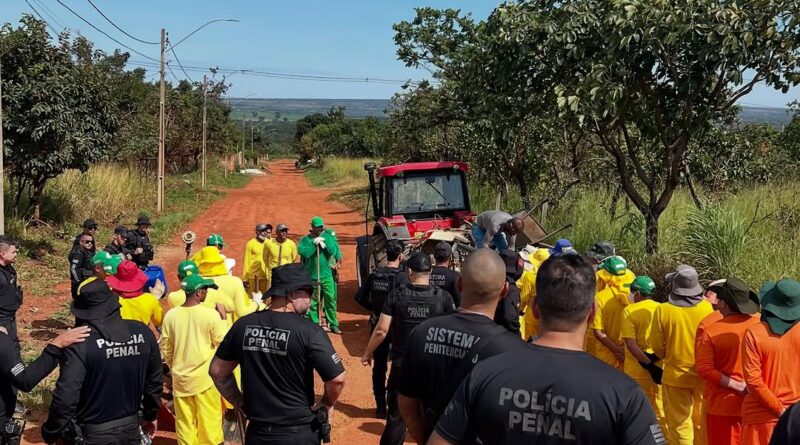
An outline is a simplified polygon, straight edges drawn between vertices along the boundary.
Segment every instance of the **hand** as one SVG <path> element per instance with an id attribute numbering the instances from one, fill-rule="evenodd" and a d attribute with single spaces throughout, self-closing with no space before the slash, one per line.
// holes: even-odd
<path id="1" fill-rule="evenodd" d="M 151 439 L 153 439 L 156 433 L 157 429 L 157 419 L 152 421 L 141 421 L 140 425 L 144 434 L 148 436 Z"/>
<path id="2" fill-rule="evenodd" d="M 624 363 L 625 354 L 622 352 L 615 352 L 614 355 L 617 361 Z"/>
<path id="3" fill-rule="evenodd" d="M 74 344 L 84 342 L 87 337 L 88 337 L 91 330 L 88 326 L 83 326 L 72 329 L 68 329 L 66 332 L 62 333 L 49 342 L 60 349 L 64 349 Z"/>
<path id="4" fill-rule="evenodd" d="M 731 379 L 730 384 L 731 389 L 736 392 L 744 396 L 747 392 L 747 386 L 745 382 L 740 381 Z"/>
<path id="5" fill-rule="evenodd" d="M 363 366 L 371 366 L 372 364 L 373 359 L 372 354 L 365 353 L 363 357 L 362 355 L 361 362 Z"/>
<path id="6" fill-rule="evenodd" d="M 135 255 L 139 255 L 143 253 L 144 252 L 143 248 L 139 247 L 135 249 L 134 252 Z"/>
<path id="7" fill-rule="evenodd" d="M 329 406 L 321 402 L 319 403 L 318 403 L 312 407 L 312 411 L 324 410 L 327 411 L 329 422 L 331 421 L 333 414 L 334 409 L 333 406 Z"/>
<path id="8" fill-rule="evenodd" d="M 253 301 L 259 304 L 262 302 L 263 298 L 263 294 L 260 292 L 253 292 L 251 295 Z"/>
<path id="9" fill-rule="evenodd" d="M 154 286 L 149 288 L 149 292 L 154 295 L 158 299 L 159 299 L 164 295 L 165 291 L 165 286 L 163 282 L 159 279 L 157 279 Z"/>
<path id="10" fill-rule="evenodd" d="M 313 240 L 314 245 L 320 247 L 321 249 L 325 249 L 326 247 L 325 241 L 323 237 L 318 237 Z"/>

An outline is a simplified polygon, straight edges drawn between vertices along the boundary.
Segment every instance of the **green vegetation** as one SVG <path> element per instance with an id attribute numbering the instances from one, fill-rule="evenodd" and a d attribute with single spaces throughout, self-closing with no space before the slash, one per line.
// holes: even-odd
<path id="1" fill-rule="evenodd" d="M 610 240 L 617 245 L 619 253 L 628 259 L 634 271 L 641 274 L 649 274 L 657 280 L 681 262 L 695 265 L 706 280 L 733 275 L 740 276 L 756 289 L 763 281 L 790 276 L 800 276 L 800 255 L 796 254 L 800 246 L 800 182 L 750 186 L 719 195 L 701 211 L 696 209 L 688 190 L 681 189 L 664 215 L 660 230 L 663 248 L 657 255 L 644 252 L 644 221 L 640 214 L 612 189 L 593 187 L 575 187 L 547 214 L 546 227 L 551 231 L 568 224 L 573 226 L 558 235 L 570 239 L 580 252 L 599 240 Z M 317 169 L 310 169 L 305 173 L 312 185 L 341 189 L 331 197 L 345 203 L 362 214 L 367 200 L 367 176 L 363 169 L 364 159 L 350 159 L 334 158 Z M 478 181 L 471 174 L 470 195 L 473 209 L 479 212 L 496 207 L 498 194 L 497 188 Z M 501 195 L 500 208 L 515 211 L 524 208 L 518 194 Z"/>

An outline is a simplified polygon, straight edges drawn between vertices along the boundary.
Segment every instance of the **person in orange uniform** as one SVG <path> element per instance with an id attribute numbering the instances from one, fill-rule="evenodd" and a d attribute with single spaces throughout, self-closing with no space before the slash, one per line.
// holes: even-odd
<path id="1" fill-rule="evenodd" d="M 725 283 L 725 279 L 721 279 L 709 283 L 706 290 L 702 296 L 711 304 L 714 309 L 712 313 L 702 320 L 698 327 L 696 335 L 696 340 L 699 340 L 706 328 L 714 323 L 723 319 L 723 316 L 718 308 L 718 298 L 714 289 Z"/>
<path id="2" fill-rule="evenodd" d="M 730 277 L 720 284 L 710 286 L 707 291 L 715 293 L 718 307 L 723 319 L 707 327 L 696 343 L 695 359 L 697 372 L 705 382 L 704 396 L 707 442 L 714 445 L 740 445 L 741 409 L 746 391 L 741 360 L 742 343 L 746 330 L 760 322 L 758 297 L 741 279 Z"/>
<path id="3" fill-rule="evenodd" d="M 626 260 L 619 256 L 611 256 L 598 265 L 598 272 L 603 271 L 609 275 L 606 285 L 596 296 L 595 301 L 596 308 L 595 315 L 589 326 L 592 333 L 586 335 L 590 338 L 586 341 L 592 348 L 589 352 L 599 359 L 622 371 L 625 351 L 621 334 L 622 312 L 629 303 L 629 286 L 635 280 L 635 275 L 628 269 Z"/>
<path id="4" fill-rule="evenodd" d="M 125 260 L 119 266 L 115 275 L 109 276 L 106 280 L 109 286 L 120 298 L 120 314 L 123 319 L 139 321 L 147 325 L 152 324 L 157 329 L 161 328 L 164 312 L 157 296 L 150 292 L 145 292 L 144 287 L 148 280 L 144 272 L 137 267 L 135 263 L 129 260 Z"/>
<path id="5" fill-rule="evenodd" d="M 656 309 L 648 342 L 657 356 L 663 358 L 663 370 L 662 387 L 665 415 L 670 445 L 703 445 L 702 426 L 703 382 L 695 370 L 695 343 L 696 331 L 700 321 L 714 311 L 711 304 L 702 297 L 703 289 L 699 282 L 698 274 L 694 268 L 686 267 L 667 275 L 666 280 L 673 285 L 667 301 Z"/>
<path id="6" fill-rule="evenodd" d="M 793 279 L 784 279 L 777 282 L 766 282 L 760 290 L 762 322 L 754 325 L 746 332 L 742 352 L 743 368 L 747 391 L 742 408 L 742 422 L 741 443 L 748 445 L 767 445 L 778 420 L 785 410 L 800 400 L 800 354 L 800 329 L 796 326 L 800 318 L 800 283 Z"/>
<path id="7" fill-rule="evenodd" d="M 639 276 L 630 284 L 631 297 L 634 302 L 623 310 L 621 334 L 626 346 L 624 365 L 624 372 L 641 386 L 649 400 L 663 431 L 667 431 L 664 413 L 661 385 L 661 377 L 664 371 L 655 364 L 659 360 L 648 343 L 653 318 L 656 310 L 661 304 L 652 299 L 657 286 L 649 276 Z"/>

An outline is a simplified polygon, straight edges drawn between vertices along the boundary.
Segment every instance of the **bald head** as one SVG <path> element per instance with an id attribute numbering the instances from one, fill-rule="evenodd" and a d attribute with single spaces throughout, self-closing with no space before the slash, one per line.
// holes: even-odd
<path id="1" fill-rule="evenodd" d="M 480 305 L 497 301 L 503 292 L 506 285 L 506 269 L 504 261 L 491 249 L 483 248 L 471 253 L 461 267 L 462 306 Z"/>
<path id="2" fill-rule="evenodd" d="M 505 226 L 505 231 L 510 235 L 515 235 L 523 231 L 524 227 L 524 222 L 519 218 L 515 217 L 508 221 Z"/>

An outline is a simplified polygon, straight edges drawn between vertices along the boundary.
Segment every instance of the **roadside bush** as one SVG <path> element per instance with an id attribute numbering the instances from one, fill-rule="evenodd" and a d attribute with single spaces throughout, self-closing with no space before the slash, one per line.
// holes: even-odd
<path id="1" fill-rule="evenodd" d="M 736 275 L 747 267 L 746 250 L 749 240 L 747 223 L 736 211 L 723 209 L 718 206 L 710 206 L 700 210 L 689 211 L 686 216 L 686 227 L 682 230 L 683 238 L 683 243 L 681 255 L 685 262 L 694 266 L 700 274 L 715 277 L 725 277 Z"/>

